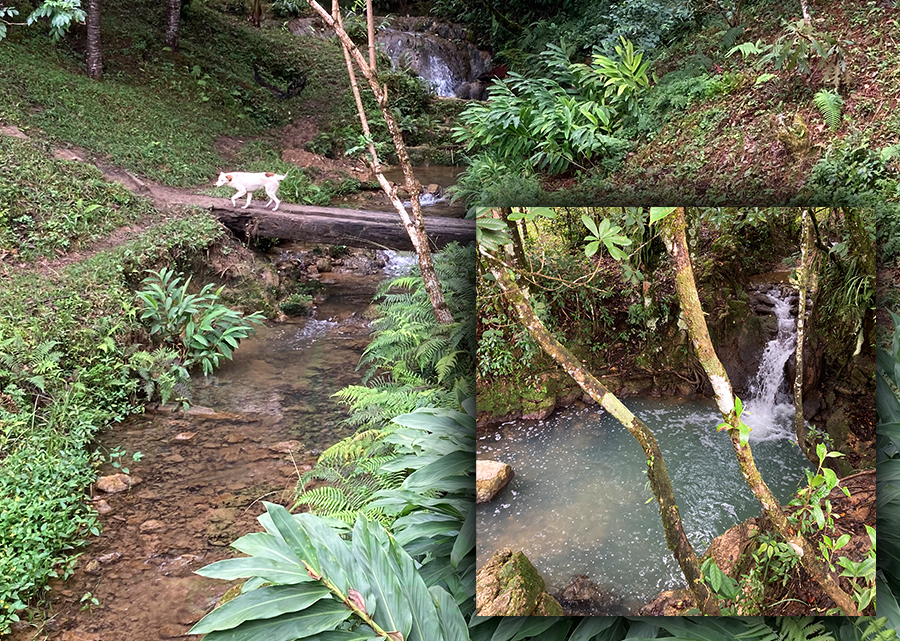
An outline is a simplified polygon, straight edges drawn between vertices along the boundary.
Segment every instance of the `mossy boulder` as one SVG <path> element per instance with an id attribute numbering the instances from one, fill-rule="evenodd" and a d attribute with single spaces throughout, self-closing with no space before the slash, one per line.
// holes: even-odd
<path id="1" fill-rule="evenodd" d="M 476 581 L 476 616 L 563 616 L 563 611 L 558 602 L 546 593 L 544 580 L 527 558 L 521 551 L 512 552 L 509 548 L 504 548 L 493 555 L 487 563 L 478 573 Z"/>

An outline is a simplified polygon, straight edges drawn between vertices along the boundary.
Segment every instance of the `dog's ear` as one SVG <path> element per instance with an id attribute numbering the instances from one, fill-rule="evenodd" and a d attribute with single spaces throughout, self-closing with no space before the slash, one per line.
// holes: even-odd
<path id="1" fill-rule="evenodd" d="M 225 177 L 227 180 L 227 181 L 231 182 L 232 180 L 232 175 L 230 174 L 226 174 Z"/>

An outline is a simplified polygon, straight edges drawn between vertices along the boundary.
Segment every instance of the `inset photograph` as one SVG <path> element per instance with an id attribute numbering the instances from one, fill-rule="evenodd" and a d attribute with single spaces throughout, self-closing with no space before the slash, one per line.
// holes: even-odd
<path id="1" fill-rule="evenodd" d="M 519 616 L 576 615 L 869 615 L 875 612 L 875 211 L 867 208 L 686 208 L 682 207 L 546 208 L 488 208 L 478 211 L 479 259 L 477 324 L 477 614 Z"/>

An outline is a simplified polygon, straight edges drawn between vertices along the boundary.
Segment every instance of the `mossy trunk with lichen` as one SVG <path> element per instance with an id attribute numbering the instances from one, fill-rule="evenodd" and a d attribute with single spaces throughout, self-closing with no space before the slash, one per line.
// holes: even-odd
<path id="1" fill-rule="evenodd" d="M 803 352 L 805 333 L 804 325 L 806 310 L 807 287 L 809 279 L 810 265 L 810 251 L 811 240 L 809 214 L 808 210 L 804 210 L 802 214 L 801 235 L 801 259 L 798 274 L 799 302 L 797 320 L 797 340 L 795 356 L 796 366 L 793 387 L 793 395 L 795 407 L 794 427 L 800 448 L 802 452 L 807 452 L 806 435 L 803 412 Z"/>
<path id="2" fill-rule="evenodd" d="M 682 309 L 683 316 L 696 354 L 714 389 L 717 405 L 724 419 L 731 427 L 728 431 L 744 478 L 778 533 L 786 541 L 800 549 L 799 555 L 802 565 L 828 596 L 849 616 L 858 616 L 858 611 L 851 597 L 845 593 L 817 557 L 818 551 L 803 537 L 797 534 L 790 525 L 779 503 L 763 480 L 755 464 L 749 444 L 740 444 L 740 419 L 735 409 L 734 397 L 728 376 L 713 347 L 697 291 L 686 240 L 684 210 L 679 207 L 675 213 L 659 222 L 665 244 L 676 269 L 676 289 Z"/>
<path id="3" fill-rule="evenodd" d="M 701 612 L 707 615 L 719 615 L 720 611 L 715 598 L 703 581 L 695 553 L 684 532 L 674 494 L 662 453 L 653 434 L 647 426 L 634 415 L 595 377 L 588 372 L 571 352 L 552 336 L 535 313 L 526 297 L 527 293 L 518 286 L 503 264 L 492 261 L 489 267 L 505 297 L 514 308 L 520 320 L 544 352 L 560 364 L 579 386 L 622 424 L 640 444 L 647 458 L 648 474 L 651 489 L 657 501 L 667 544 L 680 566 Z"/>

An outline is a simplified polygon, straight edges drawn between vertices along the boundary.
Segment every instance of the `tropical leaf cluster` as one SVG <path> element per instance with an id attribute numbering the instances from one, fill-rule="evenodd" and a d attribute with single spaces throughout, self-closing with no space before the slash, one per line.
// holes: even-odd
<path id="1" fill-rule="evenodd" d="M 328 639 L 347 641 L 379 638 L 464 641 L 468 636 L 465 617 L 474 607 L 474 521 L 471 515 L 474 501 L 474 418 L 469 414 L 439 409 L 425 409 L 395 418 L 398 428 L 386 438 L 398 453 L 382 472 L 403 472 L 405 479 L 397 489 L 378 492 L 375 504 L 395 518 L 390 531 L 360 513 L 351 529 L 346 523 L 307 513 L 292 515 L 279 505 L 266 504 L 267 512 L 259 518 L 266 532 L 247 534 L 232 545 L 249 556 L 212 563 L 198 572 L 204 576 L 229 580 L 247 578 L 239 596 L 210 613 L 191 630 L 191 634 L 207 634 L 208 641 L 263 639 L 273 641 L 305 638 L 329 631 Z M 474 403 L 469 401 L 466 409 L 474 413 Z"/>
<path id="2" fill-rule="evenodd" d="M 460 114 L 460 125 L 454 131 L 455 140 L 467 143 L 467 150 L 489 150 L 497 162 L 525 160 L 531 168 L 558 174 L 575 167 L 582 168 L 605 157 L 619 157 L 630 148 L 630 143 L 613 135 L 624 117 L 636 109 L 636 95 L 649 85 L 646 63 L 641 62 L 641 53 L 635 54 L 630 43 L 623 39 L 623 48 L 616 47 L 621 59 L 616 60 L 597 54 L 594 67 L 578 63 L 570 63 L 560 47 L 550 44 L 541 56 L 542 67 L 550 74 L 545 77 L 530 77 L 511 72 L 505 81 L 496 81 L 491 89 L 491 100 L 485 103 L 473 103 Z"/>
<path id="3" fill-rule="evenodd" d="M 894 526 L 900 519 L 900 317 L 891 312 L 895 327 L 889 348 L 877 350 L 877 363 L 876 397 L 878 420 L 876 435 L 877 459 L 877 528 L 881 534 L 876 583 L 877 611 L 887 617 L 891 627 L 900 631 L 900 607 L 897 602 L 900 595 L 900 536 Z"/>
<path id="4" fill-rule="evenodd" d="M 393 417 L 426 406 L 458 407 L 462 400 L 472 395 L 474 390 L 473 376 L 475 345 L 475 265 L 473 248 L 451 244 L 434 256 L 434 264 L 449 309 L 456 322 L 444 326 L 437 322 L 421 277 L 416 274 L 387 281 L 376 293 L 379 300 L 372 341 L 361 358 L 360 366 L 367 368 L 365 386 L 349 386 L 335 395 L 350 406 L 350 424 L 379 428 Z"/>

